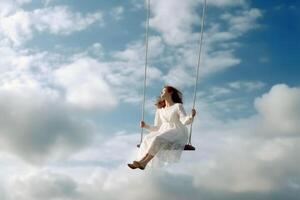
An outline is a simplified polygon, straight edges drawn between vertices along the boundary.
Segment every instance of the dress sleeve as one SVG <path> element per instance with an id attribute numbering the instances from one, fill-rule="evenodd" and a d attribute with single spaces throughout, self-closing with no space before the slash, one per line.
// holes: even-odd
<path id="1" fill-rule="evenodd" d="M 153 127 L 152 125 L 149 125 L 149 129 L 147 130 L 152 131 L 158 131 L 162 123 L 159 112 L 159 109 L 157 109 L 155 115 L 154 123 Z"/>
<path id="2" fill-rule="evenodd" d="M 180 120 L 183 125 L 187 125 L 192 123 L 193 119 L 192 114 L 188 115 L 187 115 L 183 106 L 183 104 L 179 103 L 178 102 L 179 107 L 178 105 L 178 112 Z"/>

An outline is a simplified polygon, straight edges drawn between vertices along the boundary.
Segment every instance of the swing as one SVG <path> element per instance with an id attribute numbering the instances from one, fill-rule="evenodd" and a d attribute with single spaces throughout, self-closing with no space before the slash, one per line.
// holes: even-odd
<path id="1" fill-rule="evenodd" d="M 145 40 L 145 58 L 144 79 L 143 93 L 142 112 L 142 121 L 144 121 L 145 104 L 146 84 L 147 73 L 148 59 L 148 43 L 149 27 L 150 7 L 150 0 L 147 0 L 147 12 Z M 199 51 L 198 56 L 197 69 L 195 83 L 194 89 L 193 104 L 193 110 L 195 107 L 196 95 L 197 89 L 197 85 L 199 76 L 199 72 L 201 57 L 202 48 L 203 40 L 203 34 L 204 26 L 206 11 L 206 0 L 204 0 L 204 5 L 202 11 L 202 15 L 201 30 L 199 44 Z M 192 130 L 193 121 L 190 125 L 189 134 L 189 139 L 187 144 L 185 145 L 184 150 L 187 151 L 194 151 L 195 149 L 191 142 Z M 140 143 L 136 146 L 139 148 L 143 140 L 143 132 L 144 128 L 141 128 L 141 136 Z"/>

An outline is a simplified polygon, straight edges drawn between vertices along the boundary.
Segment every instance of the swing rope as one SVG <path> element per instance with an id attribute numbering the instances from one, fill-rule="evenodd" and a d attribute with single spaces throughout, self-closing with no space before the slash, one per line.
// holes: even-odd
<path id="1" fill-rule="evenodd" d="M 195 108 L 196 96 L 197 92 L 197 88 L 199 76 L 199 72 L 201 60 L 202 51 L 203 41 L 203 37 L 205 21 L 206 11 L 207 6 L 207 2 L 208 1 L 204 0 L 204 4 L 202 12 L 202 16 L 201 29 L 199 46 L 197 66 L 197 69 L 195 83 L 193 99 L 193 109 Z M 191 140 L 192 134 L 193 120 L 192 123 L 190 125 L 189 137 L 188 144 L 186 144 L 191 146 Z M 196 149 L 192 149 L 190 150 L 194 150 Z"/>
<path id="2" fill-rule="evenodd" d="M 145 59 L 144 80 L 143 92 L 142 111 L 142 121 L 144 121 L 145 107 L 146 85 L 147 76 L 148 58 L 148 46 L 149 28 L 150 8 L 150 0 L 147 0 L 147 17 L 146 21 L 145 44 Z M 193 110 L 195 107 L 196 97 L 197 91 L 197 87 L 199 76 L 199 71 L 201 60 L 202 49 L 203 43 L 203 36 L 205 21 L 206 12 L 207 2 L 208 1 L 204 0 L 204 5 L 202 11 L 202 16 L 201 29 L 199 46 L 199 50 L 197 66 L 197 71 L 196 75 L 194 91 L 193 100 Z M 192 129 L 193 121 L 192 122 L 190 126 L 190 127 L 188 143 L 185 147 L 185 150 L 195 150 L 195 149 L 191 144 Z M 141 128 L 141 135 L 140 142 L 137 146 L 139 148 L 143 140 L 143 128 Z"/>
<path id="3" fill-rule="evenodd" d="M 150 9 L 150 0 L 148 0 L 147 3 L 147 18 L 145 26 L 146 26 L 145 39 L 145 59 L 144 76 L 144 80 L 143 93 L 142 110 L 142 121 L 144 121 L 145 108 L 145 104 L 146 88 L 147 75 L 148 59 L 148 45 L 149 27 Z M 141 144 L 143 139 L 143 128 L 141 128 L 141 134 L 140 143 L 136 146 L 140 147 Z"/>

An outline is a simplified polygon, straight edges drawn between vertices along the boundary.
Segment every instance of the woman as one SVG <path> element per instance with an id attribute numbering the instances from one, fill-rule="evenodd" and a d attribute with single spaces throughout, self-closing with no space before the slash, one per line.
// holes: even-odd
<path id="1" fill-rule="evenodd" d="M 139 161 L 135 161 L 127 166 L 133 169 L 139 168 L 140 169 L 145 169 L 146 165 L 152 160 L 152 163 L 161 164 L 175 162 L 179 160 L 183 149 L 188 139 L 188 131 L 186 125 L 191 124 L 196 113 L 195 109 L 192 109 L 192 114 L 187 116 L 183 106 L 182 97 L 182 93 L 174 87 L 170 86 L 165 86 L 162 90 L 160 95 L 160 99 L 156 103 L 157 108 L 154 122 L 154 126 L 148 125 L 143 121 L 139 122 L 141 127 L 149 130 L 151 132 L 145 136 L 138 153 Z"/>

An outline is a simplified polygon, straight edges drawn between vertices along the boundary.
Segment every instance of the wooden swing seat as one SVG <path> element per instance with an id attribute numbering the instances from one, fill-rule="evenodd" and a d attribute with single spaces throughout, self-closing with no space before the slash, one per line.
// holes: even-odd
<path id="1" fill-rule="evenodd" d="M 185 151 L 195 151 L 195 147 L 190 144 L 186 144 L 184 148 Z M 140 144 L 138 144 L 137 147 L 140 148 Z"/>

